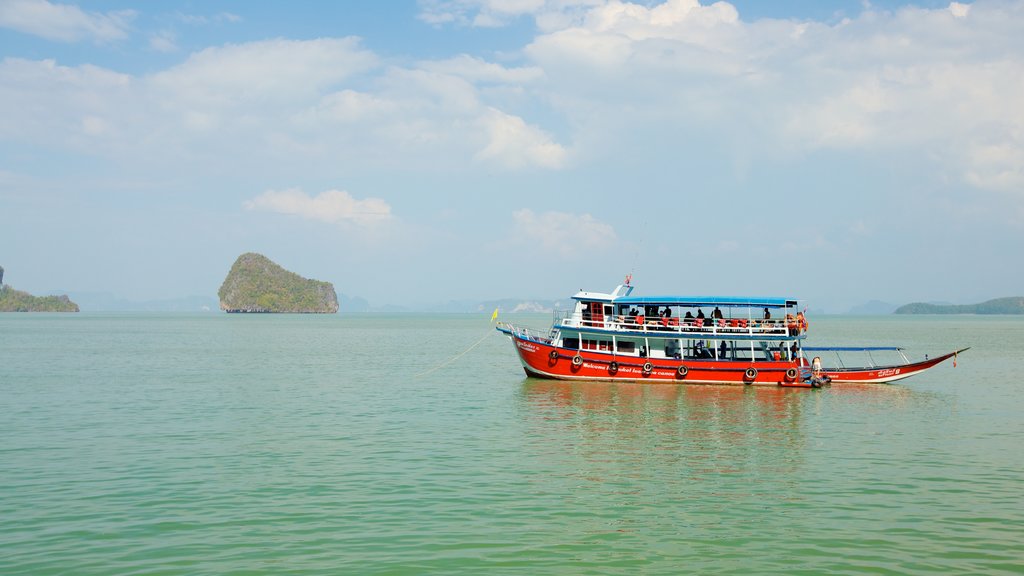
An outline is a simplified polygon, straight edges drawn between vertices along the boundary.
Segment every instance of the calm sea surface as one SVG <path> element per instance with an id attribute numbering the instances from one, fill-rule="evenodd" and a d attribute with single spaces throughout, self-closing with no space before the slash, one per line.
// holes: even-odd
<path id="1" fill-rule="evenodd" d="M 0 574 L 374 574 L 985 573 L 1024 573 L 1024 319 L 1001 317 L 811 318 L 812 344 L 903 344 L 923 355 L 972 346 L 959 360 L 897 384 L 811 390 L 560 382 L 526 379 L 509 342 L 488 325 L 488 315 L 306 316 L 81 313 L 76 315 L 0 314 Z M 514 319 L 539 328 L 551 323 L 546 315 Z"/>

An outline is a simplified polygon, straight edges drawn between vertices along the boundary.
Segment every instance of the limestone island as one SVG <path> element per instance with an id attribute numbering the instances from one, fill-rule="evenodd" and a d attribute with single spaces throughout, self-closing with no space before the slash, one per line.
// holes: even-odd
<path id="1" fill-rule="evenodd" d="M 0 312 L 80 312 L 78 305 L 71 301 L 67 295 L 38 297 L 25 292 L 13 289 L 10 285 L 3 285 L 4 268 L 0 267 Z"/>
<path id="2" fill-rule="evenodd" d="M 231 313 L 336 313 L 339 307 L 335 290 L 332 283 L 308 279 L 286 270 L 263 255 L 255 253 L 245 253 L 235 261 L 218 292 L 221 310 Z"/>
<path id="3" fill-rule="evenodd" d="M 990 300 L 979 304 L 961 305 L 943 305 L 923 303 L 913 303 L 902 306 L 895 310 L 894 314 L 1024 314 L 1024 297 L 1007 297 Z"/>

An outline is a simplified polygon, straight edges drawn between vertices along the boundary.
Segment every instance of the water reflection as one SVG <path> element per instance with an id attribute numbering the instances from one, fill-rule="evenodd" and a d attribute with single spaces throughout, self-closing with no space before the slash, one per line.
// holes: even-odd
<path id="1" fill-rule="evenodd" d="M 695 483 L 725 476 L 789 475 L 800 466 L 807 438 L 800 419 L 808 398 L 806 391 L 755 387 L 654 385 L 635 383 L 575 382 L 526 379 L 523 384 L 521 398 L 529 432 L 533 441 L 552 448 L 551 456 L 570 460 L 587 481 L 613 482 L 643 477 L 672 485 L 680 481 L 692 483 L 680 492 L 692 492 Z"/>

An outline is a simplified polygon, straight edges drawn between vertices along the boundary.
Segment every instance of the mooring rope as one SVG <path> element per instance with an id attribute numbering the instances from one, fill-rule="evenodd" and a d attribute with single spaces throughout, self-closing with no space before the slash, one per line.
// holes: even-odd
<path id="1" fill-rule="evenodd" d="M 443 367 L 448 365 L 454 362 L 472 350 L 480 344 L 487 338 L 498 332 L 490 328 L 489 333 L 485 335 L 474 343 L 468 348 L 462 352 L 426 371 L 414 375 L 415 379 L 421 377 L 436 371 Z"/>

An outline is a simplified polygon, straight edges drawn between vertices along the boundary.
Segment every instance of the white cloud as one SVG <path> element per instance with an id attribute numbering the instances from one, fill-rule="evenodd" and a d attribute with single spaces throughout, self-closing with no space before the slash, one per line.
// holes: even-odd
<path id="1" fill-rule="evenodd" d="M 508 68 L 485 60 L 467 55 L 461 55 L 450 59 L 437 61 L 426 61 L 418 63 L 418 68 L 430 72 L 482 83 L 528 83 L 543 79 L 543 70 L 537 67 Z"/>
<path id="2" fill-rule="evenodd" d="M 527 208 L 513 212 L 514 234 L 517 239 L 534 247 L 539 247 L 547 254 L 555 254 L 566 259 L 587 254 L 592 254 L 612 246 L 618 237 L 612 226 L 598 220 L 587 213 L 579 214 L 551 211 L 537 214 Z"/>
<path id="3" fill-rule="evenodd" d="M 724 2 L 704 5 L 692 0 L 670 0 L 652 6 L 610 0 L 538 36 L 523 50 L 533 65 L 544 70 L 545 88 L 574 127 L 574 161 L 587 162 L 581 155 L 597 140 L 625 139 L 638 132 L 670 133 L 675 126 L 678 139 L 661 142 L 665 146 L 687 146 L 686 135 L 698 129 L 744 158 L 757 153 L 767 158 L 798 157 L 822 149 L 927 156 L 937 163 L 936 170 L 957 170 L 962 183 L 989 189 L 1006 189 L 1017 181 L 1013 164 L 1016 150 L 1024 149 L 1024 109 L 1017 102 L 1024 89 L 1024 2 L 980 1 L 931 10 L 905 6 L 894 11 L 870 11 L 834 25 L 776 20 L 743 21 L 734 7 Z"/>
<path id="4" fill-rule="evenodd" d="M 179 49 L 176 43 L 176 36 L 174 32 L 170 30 L 163 30 L 151 35 L 149 41 L 150 47 L 158 52 L 165 53 L 170 53 L 175 52 Z"/>
<path id="5" fill-rule="evenodd" d="M 267 211 L 335 224 L 340 223 L 352 223 L 366 226 L 382 223 L 392 218 L 390 205 L 384 200 L 377 198 L 356 199 L 346 191 L 330 190 L 321 193 L 315 197 L 311 197 L 299 189 L 288 189 L 281 191 L 269 190 L 251 200 L 244 202 L 243 207 L 247 210 Z"/>
<path id="6" fill-rule="evenodd" d="M 949 10 L 954 16 L 958 18 L 962 18 L 966 17 L 969 13 L 971 7 L 970 4 L 965 4 L 957 2 L 951 2 L 949 6 Z"/>
<path id="7" fill-rule="evenodd" d="M 161 99 L 171 104 L 190 107 L 219 108 L 273 104 L 282 105 L 315 97 L 325 89 L 376 65 L 378 59 L 370 52 L 361 48 L 357 38 L 298 41 L 280 39 L 210 48 L 191 55 L 184 63 L 147 79 Z"/>
<path id="8" fill-rule="evenodd" d="M 1024 144 L 1019 142 L 1015 144 L 1006 142 L 988 145 L 980 144 L 973 147 L 969 150 L 967 160 L 968 167 L 967 181 L 978 188 L 1014 193 L 1024 198 Z"/>
<path id="9" fill-rule="evenodd" d="M 531 166 L 554 169 L 562 167 L 566 162 L 567 152 L 562 146 L 552 141 L 549 135 L 538 128 L 526 124 L 521 118 L 503 113 L 497 110 L 492 110 L 481 119 L 489 135 L 489 142 L 476 156 L 478 160 L 493 161 L 507 168 L 513 169 Z"/>
<path id="10" fill-rule="evenodd" d="M 202 26 L 213 24 L 217 24 L 225 22 L 232 23 L 237 23 L 242 21 L 241 16 L 227 12 L 223 12 L 210 16 L 180 13 L 177 14 L 177 19 L 189 25 Z"/>
<path id="11" fill-rule="evenodd" d="M 76 6 L 68 4 L 56 4 L 43 0 L 2 0 L 0 4 L 0 26 L 52 40 L 66 42 L 73 42 L 85 39 L 90 39 L 97 42 L 107 42 L 126 38 L 136 13 L 130 10 L 114 11 L 105 14 L 85 12 Z"/>

